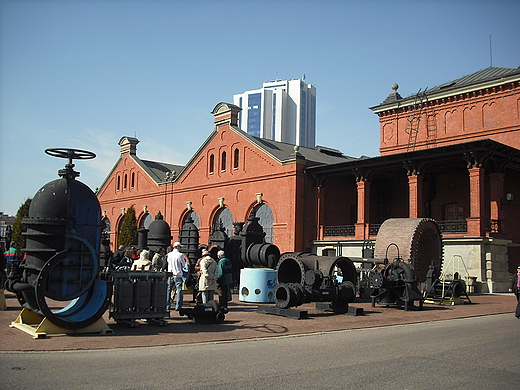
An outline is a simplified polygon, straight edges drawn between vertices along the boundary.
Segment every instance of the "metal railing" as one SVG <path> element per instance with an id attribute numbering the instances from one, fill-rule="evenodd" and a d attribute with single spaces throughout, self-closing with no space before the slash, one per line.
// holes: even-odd
<path id="1" fill-rule="evenodd" d="M 324 237 L 354 237 L 355 235 L 355 225 L 342 225 L 338 226 L 324 226 Z"/>
<path id="2" fill-rule="evenodd" d="M 379 230 L 381 226 L 381 224 L 370 224 L 369 227 L 369 232 L 370 236 L 377 236 Z"/>
<path id="3" fill-rule="evenodd" d="M 493 219 L 489 219 L 488 221 L 487 219 L 486 233 L 497 234 L 501 234 L 501 221 L 499 220 Z"/>
<path id="4" fill-rule="evenodd" d="M 462 234 L 467 233 L 467 220 L 447 220 L 445 221 L 436 221 L 440 229 L 443 234 Z M 338 226 L 324 226 L 324 237 L 355 237 L 355 225 L 340 225 Z M 501 229 L 500 220 L 488 220 L 487 232 L 494 233 L 500 233 Z M 370 224 L 369 231 L 370 236 L 377 236 L 379 230 L 382 224 Z"/>
<path id="5" fill-rule="evenodd" d="M 450 233 L 454 234 L 461 233 L 467 233 L 467 221 L 465 220 L 446 220 L 444 221 L 436 221 L 442 233 Z"/>

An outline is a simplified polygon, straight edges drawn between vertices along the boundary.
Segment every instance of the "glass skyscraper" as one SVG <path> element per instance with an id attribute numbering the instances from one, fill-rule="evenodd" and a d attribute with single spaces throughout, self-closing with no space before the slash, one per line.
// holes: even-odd
<path id="1" fill-rule="evenodd" d="M 300 79 L 280 80 L 265 82 L 261 89 L 248 91 L 233 96 L 233 103 L 243 109 L 239 115 L 239 127 L 252 136 L 313 148 L 315 147 L 316 118 L 316 88 L 312 85 L 306 83 L 304 78 Z"/>

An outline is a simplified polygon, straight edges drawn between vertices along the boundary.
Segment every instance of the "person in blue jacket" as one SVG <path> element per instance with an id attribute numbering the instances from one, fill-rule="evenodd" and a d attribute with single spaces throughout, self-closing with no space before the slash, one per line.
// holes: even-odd
<path id="1" fill-rule="evenodd" d="M 230 260 L 225 256 L 225 252 L 222 250 L 217 251 L 218 263 L 218 277 L 217 282 L 220 290 L 219 303 L 221 308 L 227 311 L 228 307 L 228 302 L 232 300 L 231 290 L 231 286 L 233 283 L 232 268 L 232 264 Z"/>

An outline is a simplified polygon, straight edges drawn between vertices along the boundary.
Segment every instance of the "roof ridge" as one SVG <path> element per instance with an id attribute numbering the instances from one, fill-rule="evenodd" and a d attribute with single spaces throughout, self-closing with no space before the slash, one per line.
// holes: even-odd
<path id="1" fill-rule="evenodd" d="M 491 66 L 447 82 L 438 85 L 425 91 L 426 94 L 430 94 L 438 91 L 467 86 L 493 80 L 520 73 L 520 68 L 491 67 Z M 412 95 L 408 97 L 414 96 Z"/>

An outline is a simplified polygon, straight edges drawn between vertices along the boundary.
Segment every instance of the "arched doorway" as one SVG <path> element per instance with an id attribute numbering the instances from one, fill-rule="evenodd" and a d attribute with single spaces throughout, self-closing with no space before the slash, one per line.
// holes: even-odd
<path id="1" fill-rule="evenodd" d="M 185 214 L 182 225 L 184 225 L 189 216 L 190 217 L 191 217 L 195 226 L 200 229 L 200 220 L 198 215 L 195 211 L 191 210 Z"/>
<path id="2" fill-rule="evenodd" d="M 146 213 L 141 219 L 140 223 L 139 228 L 142 228 L 149 229 L 150 224 L 153 222 L 154 218 L 148 213 Z"/>
<path id="3" fill-rule="evenodd" d="M 212 227 L 212 231 L 214 231 L 218 226 L 216 225 L 220 222 L 225 229 L 225 232 L 230 238 L 233 232 L 233 222 L 234 222 L 232 213 L 229 209 L 224 207 L 216 212 Z"/>
<path id="4" fill-rule="evenodd" d="M 259 223 L 262 227 L 265 233 L 266 233 L 265 237 L 265 241 L 269 243 L 274 243 L 274 229 L 273 231 L 274 217 L 271 209 L 268 204 L 263 203 L 258 205 L 252 210 L 251 215 L 253 217 L 259 217 Z"/>
<path id="5" fill-rule="evenodd" d="M 111 223 L 109 219 L 110 218 L 104 217 L 101 221 L 102 228 L 102 232 L 105 233 L 110 233 L 111 231 Z"/>

